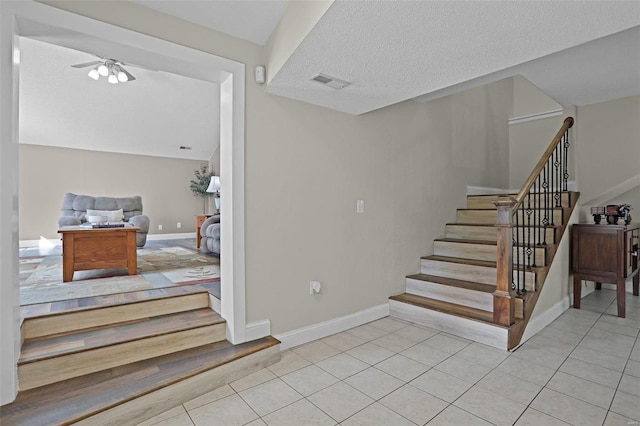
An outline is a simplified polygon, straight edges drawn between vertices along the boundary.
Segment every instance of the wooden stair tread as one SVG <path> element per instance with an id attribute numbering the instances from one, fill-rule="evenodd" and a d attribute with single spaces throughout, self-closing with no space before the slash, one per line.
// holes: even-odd
<path id="1" fill-rule="evenodd" d="M 456 238 L 438 238 L 433 241 L 444 242 L 456 243 L 465 244 L 471 244 L 493 246 L 497 246 L 497 241 L 483 240 L 464 239 Z M 531 248 L 549 248 L 550 244 L 545 245 L 543 244 L 534 244 Z M 517 247 L 526 247 L 526 244 L 521 244 Z"/>
<path id="2" fill-rule="evenodd" d="M 478 309 L 462 305 L 452 303 L 420 296 L 407 293 L 394 296 L 391 296 L 390 299 L 400 302 L 409 304 L 423 308 L 437 311 L 448 314 L 465 318 L 490 324 L 497 327 L 506 328 L 493 323 L 493 313 L 491 312 Z"/>
<path id="3" fill-rule="evenodd" d="M 495 208 L 458 208 L 457 211 L 497 211 L 497 209 Z M 552 207 L 548 207 L 548 210 L 560 210 L 567 209 L 567 207 L 558 206 L 554 206 Z M 531 210 L 546 210 L 542 207 L 531 207 Z"/>
<path id="4" fill-rule="evenodd" d="M 462 288 L 470 290 L 491 293 L 495 292 L 495 286 L 469 281 L 462 280 L 451 278 L 419 273 L 407 276 L 406 278 L 411 279 L 435 283 L 442 284 L 448 286 Z"/>
<path id="5" fill-rule="evenodd" d="M 453 257 L 434 255 L 429 255 L 427 256 L 422 256 L 421 259 L 453 263 L 474 265 L 492 268 L 496 268 L 496 261 L 484 261 L 478 260 Z"/>
<path id="6" fill-rule="evenodd" d="M 451 223 L 447 223 L 446 226 L 463 226 L 484 227 L 496 227 L 496 225 L 494 224 L 477 223 L 457 222 L 453 222 Z M 536 226 L 536 228 L 549 229 L 558 229 L 562 227 L 562 225 L 538 225 L 540 226 Z M 517 227 L 520 228 L 525 228 L 523 227 L 525 226 L 521 225 Z M 515 229 L 515 224 L 513 226 Z"/>
<path id="7" fill-rule="evenodd" d="M 225 323 L 224 319 L 213 310 L 206 308 L 198 309 L 153 317 L 117 324 L 112 324 L 87 330 L 83 330 L 51 336 L 40 337 L 24 341 L 18 365 L 70 354 L 114 345 L 200 327 Z"/>
<path id="8" fill-rule="evenodd" d="M 267 337 L 237 345 L 223 341 L 141 361 L 25 391 L 20 392 L 14 402 L 3 406 L 0 412 L 0 423 L 4 426 L 18 425 L 43 426 L 70 424 L 141 396 L 252 354 L 280 343 L 276 338 Z"/>
<path id="9" fill-rule="evenodd" d="M 495 241 L 485 240 L 462 239 L 457 238 L 436 238 L 438 239 L 434 239 L 434 241 L 441 242 L 445 242 L 458 243 L 467 244 L 490 245 L 497 246 L 497 243 Z"/>
<path id="10" fill-rule="evenodd" d="M 22 319 L 37 318 L 45 316 L 56 315 L 86 310 L 106 308 L 116 306 L 170 298 L 199 293 L 209 293 L 207 289 L 199 285 L 187 285 L 137 291 L 75 299 L 21 306 L 20 313 Z"/>

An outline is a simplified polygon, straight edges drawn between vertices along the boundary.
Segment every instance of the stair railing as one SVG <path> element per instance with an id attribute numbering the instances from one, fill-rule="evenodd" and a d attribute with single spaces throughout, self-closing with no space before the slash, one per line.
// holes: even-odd
<path id="1" fill-rule="evenodd" d="M 515 320 L 515 296 L 527 293 L 526 273 L 548 259 L 539 259 L 536 248 L 547 246 L 547 229 L 554 226 L 554 210 L 562 207 L 562 195 L 568 191 L 568 157 L 570 144 L 569 131 L 575 121 L 572 117 L 567 117 L 561 127 L 515 198 L 510 196 L 498 197 L 493 201 L 497 209 L 497 285 L 494 294 L 494 308 L 493 315 L 494 323 L 506 326 L 513 324 Z"/>

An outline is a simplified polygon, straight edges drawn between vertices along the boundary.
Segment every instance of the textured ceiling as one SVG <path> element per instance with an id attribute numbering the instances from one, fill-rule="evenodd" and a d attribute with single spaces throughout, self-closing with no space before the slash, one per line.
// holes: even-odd
<path id="1" fill-rule="evenodd" d="M 267 92 L 354 114 L 360 114 L 409 99 L 436 92 L 524 64 L 531 66 L 539 74 L 535 61 L 558 52 L 570 53 L 572 48 L 633 27 L 640 24 L 640 2 L 576 1 L 479 1 L 356 1 L 336 0 L 270 83 Z M 590 96 L 593 86 L 574 84 L 569 94 L 554 82 L 554 74 L 563 72 L 561 67 L 543 70 L 547 73 L 545 86 L 555 90 L 549 95 L 566 103 L 576 104 L 602 100 L 602 91 Z M 587 49 L 591 74 L 614 77 L 611 71 L 625 66 L 625 62 L 609 63 L 617 57 L 616 52 L 605 52 L 603 57 L 591 56 Z M 345 89 L 337 91 L 308 80 L 318 73 L 323 73 L 353 83 Z M 627 69 L 627 81 L 639 73 L 638 68 Z M 580 75 L 573 70 L 570 78 L 580 81 Z"/>
<path id="2" fill-rule="evenodd" d="M 287 0 L 217 0 L 213 1 L 173 0 L 133 0 L 137 3 L 164 13 L 175 16 L 194 23 L 205 26 L 260 45 L 265 44 L 279 21 L 286 7 Z"/>

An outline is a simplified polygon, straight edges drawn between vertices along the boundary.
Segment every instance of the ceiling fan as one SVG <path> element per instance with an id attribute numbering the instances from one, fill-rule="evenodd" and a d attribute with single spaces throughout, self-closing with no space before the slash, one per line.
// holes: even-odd
<path id="1" fill-rule="evenodd" d="M 98 80 L 100 76 L 107 77 L 108 82 L 112 84 L 116 84 L 120 82 L 126 82 L 135 80 L 136 78 L 123 67 L 124 63 L 114 59 L 108 58 L 101 58 L 99 60 L 89 62 L 72 65 L 70 66 L 76 68 L 94 67 L 89 71 L 88 76 L 93 79 Z"/>

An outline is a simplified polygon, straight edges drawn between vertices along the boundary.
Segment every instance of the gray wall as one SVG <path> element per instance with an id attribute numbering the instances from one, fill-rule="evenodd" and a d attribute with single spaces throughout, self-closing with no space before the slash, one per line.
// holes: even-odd
<path id="1" fill-rule="evenodd" d="M 201 161 L 102 152 L 21 144 L 19 153 L 20 157 L 20 240 L 33 240 L 42 237 L 58 240 L 57 227 L 63 196 L 67 192 L 97 196 L 111 196 L 118 197 L 136 195 L 142 195 L 144 214 L 149 216 L 151 223 L 149 234 L 195 232 L 195 219 L 193 215 L 203 212 L 203 200 L 193 195 L 189 188 L 189 183 Z M 158 230 L 158 224 L 163 224 L 163 231 Z M 177 228 L 178 221 L 182 223 L 182 229 Z"/>

